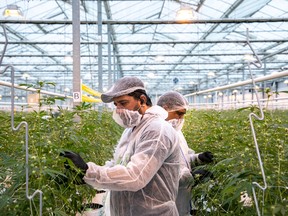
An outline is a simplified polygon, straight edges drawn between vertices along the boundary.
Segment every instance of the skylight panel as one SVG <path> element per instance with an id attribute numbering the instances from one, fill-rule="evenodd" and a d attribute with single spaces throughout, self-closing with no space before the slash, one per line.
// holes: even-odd
<path id="1" fill-rule="evenodd" d="M 282 16 L 283 15 L 283 11 L 278 9 L 279 8 L 272 7 L 274 6 L 267 5 L 267 6 L 263 8 L 259 11 L 256 13 L 255 14 L 253 17 L 277 17 L 277 18 Z"/>
<path id="2" fill-rule="evenodd" d="M 206 14 L 210 19 L 214 19 L 218 18 L 222 16 L 223 12 L 210 7 L 208 7 L 204 5 L 201 8 L 201 12 L 202 14 Z"/>
<path id="3" fill-rule="evenodd" d="M 261 9 L 262 7 L 266 6 L 267 3 L 271 1 L 272 0 L 256 0 L 258 1 L 252 0 L 245 0 L 231 13 L 229 17 L 239 17 L 237 18 L 244 17 L 248 17 L 252 15 L 257 11 Z"/>
<path id="4" fill-rule="evenodd" d="M 199 12 L 208 16 L 212 19 L 216 19 L 221 17 L 223 14 L 231 5 L 226 3 L 227 2 L 211 0 L 206 0 L 201 8 Z"/>

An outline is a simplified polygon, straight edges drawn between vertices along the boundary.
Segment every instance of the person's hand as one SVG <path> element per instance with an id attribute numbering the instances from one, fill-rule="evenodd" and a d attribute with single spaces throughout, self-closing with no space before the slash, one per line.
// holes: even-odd
<path id="1" fill-rule="evenodd" d="M 79 168 L 83 173 L 84 174 L 85 174 L 88 168 L 88 166 L 85 162 L 81 157 L 80 155 L 71 151 L 63 151 L 65 152 L 61 152 L 60 155 L 61 156 L 65 157 L 71 160 L 77 168 Z M 67 164 L 66 165 L 67 167 Z"/>
<path id="2" fill-rule="evenodd" d="M 206 152 L 201 153 L 198 155 L 198 159 L 202 162 L 207 163 L 211 163 L 213 160 L 213 155 L 210 151 L 206 151 Z"/>
<path id="3" fill-rule="evenodd" d="M 55 176 L 53 180 L 58 184 L 60 185 L 65 184 L 65 185 L 70 183 L 70 182 L 74 184 L 79 185 L 86 184 L 86 183 L 83 179 L 84 175 L 82 171 L 79 172 L 69 166 L 67 159 L 64 163 L 64 165 L 65 169 L 63 174 L 59 174 Z"/>

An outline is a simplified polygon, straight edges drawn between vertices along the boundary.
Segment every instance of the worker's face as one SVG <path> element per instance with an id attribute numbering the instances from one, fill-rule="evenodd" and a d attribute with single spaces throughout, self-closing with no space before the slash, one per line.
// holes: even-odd
<path id="1" fill-rule="evenodd" d="M 140 105 L 140 100 L 138 100 L 131 96 L 125 95 L 124 96 L 120 96 L 113 99 L 114 103 L 114 104 L 117 108 L 118 109 L 126 109 L 135 111 L 140 109 L 141 103 Z"/>
<path id="2" fill-rule="evenodd" d="M 169 121 L 167 120 L 178 119 L 183 119 L 185 114 L 186 114 L 186 109 L 180 109 L 180 110 L 168 112 L 168 118 L 165 120 Z"/>
<path id="3" fill-rule="evenodd" d="M 112 116 L 116 123 L 125 128 L 131 128 L 137 126 L 140 122 L 143 116 L 141 109 L 141 107 L 140 100 L 134 99 L 134 97 L 126 95 L 125 95 L 113 99 L 115 107 L 117 108 L 113 111 L 113 116 Z"/>

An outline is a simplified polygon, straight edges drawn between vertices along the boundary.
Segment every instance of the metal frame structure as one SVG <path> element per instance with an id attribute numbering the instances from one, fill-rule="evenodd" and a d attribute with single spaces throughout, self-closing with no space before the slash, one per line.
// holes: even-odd
<path id="1" fill-rule="evenodd" d="M 246 80 L 248 76 L 245 67 L 246 63 L 242 56 L 250 53 L 245 38 L 246 26 L 250 28 L 250 40 L 263 63 L 263 68 L 253 68 L 252 71 L 256 77 L 266 76 L 273 72 L 288 69 L 288 41 L 286 36 L 288 27 L 287 1 L 281 0 L 277 1 L 269 0 L 236 0 L 232 1 L 218 0 L 194 0 L 190 1 L 178 0 L 162 0 L 142 1 L 126 0 L 122 1 L 106 0 L 94 0 L 42 1 L 38 0 L 30 1 L 21 1 L 15 0 L 15 4 L 21 7 L 24 15 L 22 18 L 0 17 L 0 23 L 6 25 L 9 39 L 9 45 L 2 65 L 14 64 L 15 68 L 15 82 L 19 84 L 23 82 L 22 74 L 27 73 L 31 76 L 28 81 L 33 83 L 39 80 L 52 81 L 56 82 L 56 92 L 63 93 L 66 87 L 78 92 L 79 80 L 93 88 L 102 92 L 111 86 L 116 79 L 123 76 L 137 76 L 144 81 L 150 95 L 156 98 L 168 90 L 175 90 L 185 94 L 191 94 L 195 92 Z M 189 5 L 197 17 L 190 20 L 180 21 L 175 19 L 176 12 L 183 5 Z M 0 87 L 0 94 L 8 100 L 7 90 Z M 73 54 L 73 62 L 65 62 L 64 57 Z M 2 1 L 0 5 L 0 11 L 5 9 L 8 2 Z M 0 79 L 5 82 L 10 82 L 10 78 L 3 74 Z M 281 77 L 274 82 L 282 83 L 287 77 Z M 272 82 L 266 81 L 265 86 L 270 86 Z M 156 60 L 159 56 L 165 59 Z M 0 40 L 1 47 L 4 40 Z M 77 36 L 77 46 L 75 40 Z M 212 72 L 213 76 L 208 75 Z"/>

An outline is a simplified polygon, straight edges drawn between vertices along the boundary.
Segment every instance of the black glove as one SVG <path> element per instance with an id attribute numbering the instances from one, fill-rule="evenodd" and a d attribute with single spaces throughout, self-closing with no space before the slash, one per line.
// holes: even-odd
<path id="1" fill-rule="evenodd" d="M 201 169 L 193 171 L 191 173 L 194 178 L 195 183 L 194 186 L 198 184 L 214 178 L 213 173 L 209 171 Z"/>
<path id="2" fill-rule="evenodd" d="M 60 184 L 65 184 L 65 185 L 70 183 L 70 182 L 74 184 L 79 185 L 86 184 L 86 183 L 83 179 L 84 175 L 82 171 L 80 173 L 78 170 L 78 172 L 70 167 L 67 160 L 64 163 L 65 171 L 64 169 L 64 174 L 62 175 L 59 174 L 54 177 L 54 180 L 57 184 L 62 185 Z"/>
<path id="3" fill-rule="evenodd" d="M 80 169 L 83 173 L 84 174 L 85 174 L 88 168 L 88 166 L 85 162 L 81 157 L 80 155 L 71 151 L 65 151 L 62 153 L 61 151 L 60 156 L 62 156 L 68 158 L 73 162 L 76 167 Z M 65 165 L 63 166 L 70 166 L 67 164 Z"/>
<path id="4" fill-rule="evenodd" d="M 202 153 L 201 152 L 198 156 L 198 159 L 202 162 L 207 163 L 211 163 L 213 160 L 213 154 L 211 152 L 207 151 Z"/>

